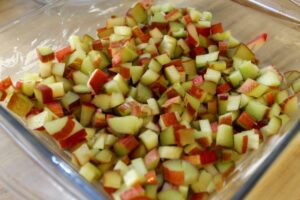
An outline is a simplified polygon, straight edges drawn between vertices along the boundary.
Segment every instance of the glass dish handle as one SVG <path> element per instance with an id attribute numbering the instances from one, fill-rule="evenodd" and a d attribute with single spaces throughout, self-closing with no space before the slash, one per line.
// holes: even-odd
<path id="1" fill-rule="evenodd" d="M 295 23 L 299 26 L 300 26 L 300 0 L 232 0 L 234 1 L 241 4 L 258 10 L 269 14 L 279 18 L 285 20 Z"/>

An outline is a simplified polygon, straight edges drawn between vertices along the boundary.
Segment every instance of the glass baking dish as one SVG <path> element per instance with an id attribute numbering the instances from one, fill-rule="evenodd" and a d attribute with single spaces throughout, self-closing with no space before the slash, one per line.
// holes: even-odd
<path id="1" fill-rule="evenodd" d="M 86 33 L 96 37 L 96 29 L 104 24 L 105 19 L 113 15 L 122 15 L 136 1 L 130 0 L 115 0 L 111 1 L 101 0 L 71 0 L 69 1 L 54 1 L 15 22 L 0 28 L 0 40 L 2 44 L 0 51 L 0 79 L 10 75 L 15 81 L 25 72 L 37 70 L 37 60 L 35 48 L 41 45 L 48 45 L 55 49 L 65 46 L 68 37 L 72 34 L 82 35 Z M 32 133 L 26 129 L 21 120 L 17 119 L 8 111 L 0 105 L 0 133 L 7 133 L 30 157 L 34 159 L 35 163 L 28 159 L 20 158 L 3 160 L 0 155 L 1 162 L 0 167 L 1 171 L 0 176 L 3 182 L 24 199 L 68 199 L 107 199 L 108 197 L 99 185 L 87 183 L 77 172 L 76 167 L 70 161 L 67 153 L 59 149 L 55 143 L 46 135 Z M 206 0 L 189 1 L 181 0 L 171 0 L 173 4 L 184 7 L 189 6 L 202 10 L 212 11 L 215 23 L 221 21 L 226 29 L 230 29 L 239 40 L 247 42 L 263 32 L 268 33 L 268 42 L 257 54 L 262 67 L 272 63 L 282 71 L 299 69 L 300 41 L 299 25 L 295 24 L 296 20 L 284 20 L 265 14 L 231 1 L 219 0 L 214 1 Z M 239 162 L 235 170 L 228 179 L 225 187 L 219 192 L 212 195 L 210 199 L 242 199 L 251 188 L 288 142 L 296 133 L 299 128 L 299 117 L 295 117 L 280 134 L 274 136 L 262 144 L 259 150 L 248 153 Z M 160 0 L 155 3 L 171 2 L 166 0 Z M 1 145 L 14 151 L 15 147 L 9 147 Z M 7 149 L 0 154 L 6 154 Z M 240 4 L 244 1 L 237 0 Z"/>

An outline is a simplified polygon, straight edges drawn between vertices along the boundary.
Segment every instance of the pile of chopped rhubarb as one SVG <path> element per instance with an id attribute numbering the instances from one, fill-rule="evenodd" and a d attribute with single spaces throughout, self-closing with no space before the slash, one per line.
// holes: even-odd
<path id="1" fill-rule="evenodd" d="M 254 53 L 266 42 L 267 35 L 263 34 L 246 44 L 240 42 L 228 31 L 223 30 L 222 23 L 212 23 L 212 13 L 191 8 L 176 8 L 171 4 L 153 5 L 148 1 L 135 3 L 123 17 L 110 17 L 104 27 L 97 29 L 97 39 L 86 34 L 82 37 L 75 35 L 69 36 L 68 45 L 61 49 L 55 51 L 46 46 L 36 48 L 39 61 L 39 73 L 27 73 L 14 85 L 9 76 L 0 82 L 0 98 L 7 108 L 23 119 L 31 130 L 35 130 L 35 134 L 49 134 L 60 147 L 71 152 L 73 162 L 80 167 L 79 173 L 90 182 L 100 182 L 108 193 L 116 200 L 140 200 L 157 199 L 162 200 L 205 199 L 213 192 L 221 189 L 226 179 L 235 168 L 236 161 L 247 152 L 259 148 L 260 144 L 269 137 L 279 132 L 298 109 L 298 102 L 296 93 L 300 91 L 300 72 L 290 71 L 283 75 L 273 66 L 259 67 Z"/>

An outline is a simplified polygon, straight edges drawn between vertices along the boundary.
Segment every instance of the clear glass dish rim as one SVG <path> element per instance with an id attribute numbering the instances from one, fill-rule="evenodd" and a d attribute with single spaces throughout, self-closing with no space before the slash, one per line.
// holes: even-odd
<path id="1" fill-rule="evenodd" d="M 65 186 L 62 182 L 60 175 L 69 180 L 73 187 L 75 187 L 79 192 L 82 195 L 87 199 L 98 200 L 103 200 L 109 198 L 105 193 L 97 188 L 92 184 L 88 182 L 80 175 L 76 169 L 70 165 L 62 158 L 54 152 L 49 149 L 42 143 L 9 111 L 2 105 L 0 105 L 0 114 L 4 121 L 0 121 L 0 125 L 17 144 L 44 170 L 55 180 L 57 180 L 63 188 L 72 193 L 71 186 L 67 184 Z M 239 200 L 244 198 L 251 190 L 255 184 L 267 170 L 276 159 L 282 152 L 295 135 L 297 134 L 300 129 L 300 119 L 296 119 L 292 126 L 284 135 L 284 136 L 270 154 L 268 154 L 252 176 L 239 188 L 232 198 L 234 200 Z M 0 26 L 0 32 L 23 21 L 28 17 L 33 16 L 53 5 L 58 2 L 62 2 L 64 0 L 53 0 L 52 2 L 45 5 L 7 24 Z M 260 4 L 255 4 L 253 1 L 229 0 L 235 3 L 248 7 L 255 10 L 259 6 L 263 12 L 267 9 L 264 7 L 260 7 Z M 295 20 L 275 12 L 274 11 L 273 16 L 290 22 L 295 23 Z M 22 143 L 22 140 L 26 140 L 31 146 L 29 149 L 27 144 Z M 45 159 L 41 160 L 36 159 L 41 156 Z M 35 151 L 29 151 L 32 146 Z M 54 168 L 59 174 L 52 171 Z M 300 22 L 299 18 L 296 22 Z M 78 195 L 74 194 L 75 198 Z M 253 7 L 248 5 L 253 5 Z M 269 15 L 270 13 L 265 14 Z"/>

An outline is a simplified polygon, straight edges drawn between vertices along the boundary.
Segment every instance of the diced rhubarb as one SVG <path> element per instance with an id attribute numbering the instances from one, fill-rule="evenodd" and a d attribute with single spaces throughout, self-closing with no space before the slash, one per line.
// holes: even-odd
<path id="1" fill-rule="evenodd" d="M 51 102 L 46 104 L 47 108 L 55 114 L 55 115 L 59 117 L 63 117 L 64 115 L 63 108 L 60 102 L 58 101 L 53 101 Z"/>
<path id="2" fill-rule="evenodd" d="M 71 132 L 73 129 L 75 125 L 75 124 L 72 118 L 70 117 L 68 117 L 68 119 L 62 129 L 57 132 L 53 133 L 52 136 L 54 138 L 57 140 L 62 140 L 67 137 L 68 137 L 68 136 Z M 55 125 L 54 122 L 53 125 Z M 47 128 L 46 129 L 47 131 Z"/>
<path id="3" fill-rule="evenodd" d="M 204 151 L 200 153 L 200 157 L 201 163 L 202 165 L 211 164 L 215 162 L 216 162 L 217 158 L 217 155 L 215 151 Z"/>
<path id="4" fill-rule="evenodd" d="M 108 80 L 108 78 L 109 76 L 104 72 L 102 70 L 96 69 L 92 74 L 89 79 L 88 84 L 89 88 L 93 91 L 94 94 L 96 94 L 100 92 L 103 86 Z"/>
<path id="5" fill-rule="evenodd" d="M 255 52 L 256 51 L 262 47 L 266 41 L 267 39 L 267 33 L 264 33 L 258 36 L 254 39 L 252 40 L 248 43 L 247 44 L 248 48 Z"/>
<path id="6" fill-rule="evenodd" d="M 53 60 L 55 56 L 54 53 L 51 48 L 47 47 L 38 47 L 36 50 L 39 58 L 41 62 L 45 63 Z"/>
<path id="7" fill-rule="evenodd" d="M 218 45 L 220 54 L 223 54 L 227 52 L 228 46 L 228 42 L 226 41 L 221 41 L 217 43 L 219 44 Z"/>
<path id="8" fill-rule="evenodd" d="M 160 158 L 159 154 L 157 150 L 158 149 L 152 149 L 152 150 L 148 152 L 144 158 L 145 166 L 146 164 L 147 169 L 155 169 L 157 166 L 159 162 Z"/>
<path id="9" fill-rule="evenodd" d="M 24 119 L 28 128 L 38 133 L 45 133 L 65 151 L 79 169 L 79 174 L 89 182 L 100 183 L 113 199 L 124 200 L 200 200 L 208 199 L 213 192 L 218 192 L 223 186 L 228 176 L 233 172 L 240 157 L 248 151 L 258 149 L 267 138 L 280 132 L 281 128 L 299 111 L 300 71 L 292 70 L 283 74 L 274 66 L 260 66 L 255 52 L 265 44 L 268 34 L 263 33 L 246 44 L 237 40 L 231 31 L 224 30 L 222 24 L 213 22 L 212 13 L 189 7 L 179 8 L 175 7 L 176 2 L 154 5 L 152 0 L 140 0 L 130 7 L 124 16 L 112 16 L 107 19 L 104 27 L 97 28 L 97 39 L 89 35 L 71 35 L 66 46 L 55 51 L 46 46 L 36 48 L 39 70 L 34 73 L 28 73 L 14 83 L 9 76 L 0 81 L 0 102 L 11 112 Z"/>
<path id="10" fill-rule="evenodd" d="M 209 27 L 200 27 L 196 26 L 197 33 L 203 35 L 201 36 L 208 37 L 209 36 L 211 32 L 211 28 Z"/>
<path id="11" fill-rule="evenodd" d="M 223 28 L 221 23 L 216 23 L 218 24 L 213 24 L 211 27 L 211 32 L 212 34 L 221 33 L 223 32 Z"/>
<path id="12" fill-rule="evenodd" d="M 145 190 L 139 185 L 134 187 L 133 187 L 127 190 L 121 194 L 121 199 L 124 200 L 132 200 L 139 197 L 144 195 L 145 194 Z"/>
<path id="13" fill-rule="evenodd" d="M 227 82 L 226 82 L 222 84 L 217 86 L 217 91 L 216 89 L 217 94 L 228 93 L 231 89 L 231 85 Z"/>
<path id="14" fill-rule="evenodd" d="M 161 118 L 163 122 L 166 127 L 178 124 L 178 121 L 176 116 L 174 112 L 169 112 L 171 113 L 166 113 L 160 116 L 160 118 Z"/>
<path id="15" fill-rule="evenodd" d="M 125 136 L 119 140 L 114 144 L 114 148 L 115 152 L 119 155 L 126 155 L 135 149 L 139 144 L 139 143 L 134 136 L 130 135 L 126 136 Z"/>
<path id="16" fill-rule="evenodd" d="M 198 99 L 200 99 L 204 96 L 205 92 L 201 89 L 193 85 L 189 90 L 189 92 L 190 94 Z"/>
<path id="17" fill-rule="evenodd" d="M 4 91 L 5 90 L 11 86 L 13 85 L 12 81 L 10 77 L 8 77 L 4 78 L 4 79 L 0 81 L 0 91 Z"/>
<path id="18" fill-rule="evenodd" d="M 63 62 L 67 56 L 71 54 L 73 51 L 71 48 L 72 47 L 68 45 L 68 46 L 65 47 L 55 52 L 55 56 L 58 62 Z"/>
<path id="19" fill-rule="evenodd" d="M 191 17 L 187 14 L 188 15 L 183 16 L 186 24 L 192 23 L 192 21 Z"/>
<path id="20" fill-rule="evenodd" d="M 193 85 L 196 85 L 194 86 L 199 87 L 204 81 L 203 76 L 197 76 L 193 78 L 192 81 Z"/>
<path id="21" fill-rule="evenodd" d="M 146 183 L 151 184 L 157 184 L 157 179 L 155 170 L 152 170 L 150 171 L 145 174 L 146 182 Z"/>
<path id="22" fill-rule="evenodd" d="M 184 171 L 182 171 L 181 162 L 178 161 L 180 160 L 175 160 L 179 162 L 177 167 L 177 163 L 171 165 L 175 165 L 173 166 L 166 166 L 166 164 L 165 163 L 163 169 L 164 179 L 167 181 L 175 185 L 182 185 L 184 182 Z M 168 165 L 170 165 L 169 163 Z"/>
<path id="23" fill-rule="evenodd" d="M 94 50 L 98 50 L 99 51 L 103 49 L 103 46 L 101 40 L 94 40 L 92 43 L 92 49 Z"/>
<path id="24" fill-rule="evenodd" d="M 86 139 L 86 135 L 87 135 L 85 130 L 83 129 L 75 133 L 71 136 L 66 139 L 59 141 L 60 144 L 62 148 L 67 148 L 72 149 L 77 145 L 85 141 Z"/>
<path id="25" fill-rule="evenodd" d="M 129 68 L 120 66 L 119 71 L 119 72 L 121 75 L 125 80 L 129 80 L 131 76 L 130 75 L 130 69 Z"/>
<path id="26" fill-rule="evenodd" d="M 237 120 L 237 124 L 244 128 L 245 130 L 249 130 L 253 128 L 256 124 L 255 118 L 254 120 L 248 113 L 244 111 L 239 117 Z"/>
<path id="27" fill-rule="evenodd" d="M 201 192 L 199 193 L 195 193 L 191 194 L 191 197 L 190 195 L 189 200 L 204 200 L 208 198 L 209 194 L 210 193 L 205 192 Z"/>

